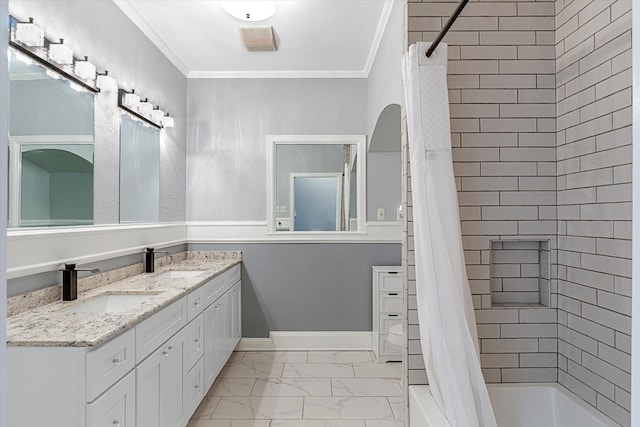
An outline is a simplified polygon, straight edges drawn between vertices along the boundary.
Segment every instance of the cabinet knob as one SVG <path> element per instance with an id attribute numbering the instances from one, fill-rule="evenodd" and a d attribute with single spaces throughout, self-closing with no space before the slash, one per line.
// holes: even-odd
<path id="1" fill-rule="evenodd" d="M 194 338 L 194 342 L 196 343 L 199 343 L 200 341 L 200 340 L 196 338 L 195 340 Z"/>
<path id="2" fill-rule="evenodd" d="M 200 305 L 200 301 L 199 299 L 194 302 L 194 306 L 196 306 L 196 307 Z"/>
<path id="3" fill-rule="evenodd" d="M 163 354 L 166 358 L 167 357 L 169 356 L 169 352 L 167 351 L 163 351 L 162 355 Z"/>
<path id="4" fill-rule="evenodd" d="M 112 423 L 114 426 L 119 427 L 121 426 L 120 421 L 116 419 L 114 419 Z"/>
<path id="5" fill-rule="evenodd" d="M 174 351 L 174 347 L 172 346 L 168 346 L 167 350 L 170 351 Z"/>
<path id="6" fill-rule="evenodd" d="M 119 365 L 121 363 L 121 359 L 119 357 L 115 357 L 112 359 L 112 363 L 116 365 Z"/>
<path id="7" fill-rule="evenodd" d="M 197 384 L 193 387 L 197 390 L 201 387 L 199 386 L 201 385 Z"/>

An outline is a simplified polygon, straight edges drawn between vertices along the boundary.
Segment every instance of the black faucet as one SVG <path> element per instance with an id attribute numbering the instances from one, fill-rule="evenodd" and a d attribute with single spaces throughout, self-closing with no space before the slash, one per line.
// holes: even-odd
<path id="1" fill-rule="evenodd" d="M 154 248 L 146 248 L 145 251 L 145 272 L 148 273 L 152 273 L 154 272 L 155 264 L 155 254 L 157 253 L 161 253 L 165 254 L 168 252 L 164 251 L 154 251 Z"/>
<path id="2" fill-rule="evenodd" d="M 76 269 L 76 264 L 65 264 L 64 270 L 61 270 L 63 275 L 63 301 L 71 301 L 77 299 L 77 271 L 89 271 L 92 273 L 97 273 L 101 270 L 96 268 L 92 269 Z"/>

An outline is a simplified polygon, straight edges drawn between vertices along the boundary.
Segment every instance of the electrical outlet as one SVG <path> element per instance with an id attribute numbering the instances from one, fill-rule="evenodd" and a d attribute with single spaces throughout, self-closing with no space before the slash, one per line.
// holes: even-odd
<path id="1" fill-rule="evenodd" d="M 378 208 L 377 211 L 377 220 L 380 221 L 384 221 L 386 216 L 386 212 L 385 208 Z"/>
<path id="2" fill-rule="evenodd" d="M 280 212 L 283 213 L 287 213 L 288 209 L 288 207 L 284 205 L 280 207 Z"/>

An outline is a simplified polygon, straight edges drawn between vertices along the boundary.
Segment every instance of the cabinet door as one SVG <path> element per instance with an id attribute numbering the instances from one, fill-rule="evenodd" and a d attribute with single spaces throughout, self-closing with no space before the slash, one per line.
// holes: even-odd
<path id="1" fill-rule="evenodd" d="M 187 373 L 202 356 L 204 349 L 204 324 L 203 320 L 204 316 L 201 314 L 186 327 L 185 362 L 184 371 Z"/>
<path id="2" fill-rule="evenodd" d="M 135 400 L 135 395 L 136 385 L 134 372 L 131 372 L 112 387 L 95 401 L 87 405 L 87 426 L 96 427 L 136 427 L 135 413 L 136 409 Z"/>
<path id="3" fill-rule="evenodd" d="M 215 331 L 215 315 L 216 309 L 215 307 L 216 303 L 213 304 L 204 311 L 204 365 L 205 387 L 208 390 L 214 382 L 217 375 L 215 368 L 215 350 L 214 352 L 215 341 L 214 337 Z"/>
<path id="4" fill-rule="evenodd" d="M 202 356 L 199 361 L 193 366 L 189 372 L 187 372 L 184 378 L 185 385 L 184 386 L 185 393 L 184 398 L 185 418 L 189 419 L 193 414 L 204 397 L 205 392 L 204 383 L 204 362 Z"/>
<path id="5" fill-rule="evenodd" d="M 185 348 L 184 329 L 167 341 L 136 368 L 136 379 L 137 383 L 136 394 L 137 408 L 136 419 L 138 427 L 174 427 L 186 425 L 183 404 L 183 364 Z"/>
<path id="6" fill-rule="evenodd" d="M 184 373 L 185 335 L 185 329 L 184 329 L 165 343 L 160 349 L 163 356 L 162 368 L 161 399 L 162 418 L 160 426 L 165 427 L 181 427 L 187 424 L 183 405 L 184 387 L 183 377 Z"/>
<path id="7" fill-rule="evenodd" d="M 227 338 L 228 334 L 227 324 L 228 314 L 227 316 L 228 308 L 228 293 L 227 293 L 214 303 L 214 331 L 213 335 L 214 345 L 214 368 L 216 376 L 222 369 L 226 361 L 228 354 L 228 342 Z"/>
<path id="8" fill-rule="evenodd" d="M 232 289 L 232 302 L 231 306 L 232 316 L 232 341 L 233 345 L 232 346 L 231 351 L 233 351 L 241 338 L 242 334 L 242 325 L 241 302 L 241 282 L 236 283 Z"/>
<path id="9" fill-rule="evenodd" d="M 136 367 L 136 381 L 137 385 L 136 390 L 136 415 L 137 427 L 157 427 L 161 426 L 161 400 L 160 396 L 162 392 L 161 387 L 162 381 L 162 366 L 164 357 L 161 348 L 153 353 L 144 361 Z"/>

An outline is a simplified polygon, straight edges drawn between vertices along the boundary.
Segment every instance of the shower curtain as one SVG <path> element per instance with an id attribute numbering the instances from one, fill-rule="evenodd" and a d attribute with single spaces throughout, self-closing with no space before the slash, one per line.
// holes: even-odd
<path id="1" fill-rule="evenodd" d="M 431 392 L 436 402 L 453 427 L 496 427 L 495 418 L 481 371 L 475 319 L 463 254 L 456 188 L 452 164 L 447 83 L 447 46 L 442 42 L 429 59 L 425 56 L 430 43 L 418 43 L 411 46 L 403 61 L 404 87 L 407 116 L 413 206 L 417 299 L 421 343 Z"/>

